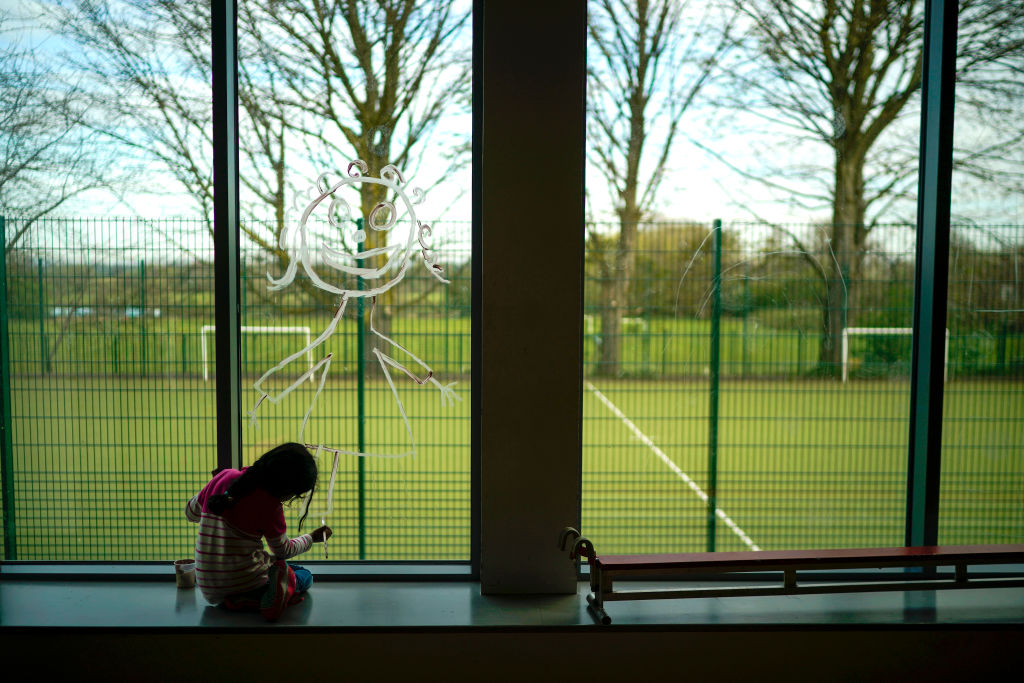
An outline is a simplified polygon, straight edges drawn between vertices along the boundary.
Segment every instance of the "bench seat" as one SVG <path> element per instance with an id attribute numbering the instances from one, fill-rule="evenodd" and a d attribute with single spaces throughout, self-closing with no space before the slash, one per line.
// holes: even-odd
<path id="1" fill-rule="evenodd" d="M 1024 575 L 971 576 L 968 569 L 973 566 L 1024 564 L 1024 544 L 964 545 L 772 551 L 751 551 L 598 556 L 591 542 L 574 529 L 566 528 L 561 539 L 563 551 L 571 539 L 570 558 L 586 557 L 590 568 L 591 593 L 587 597 L 592 615 L 605 625 L 612 621 L 603 608 L 605 602 L 623 600 L 670 599 L 702 597 L 752 596 L 938 589 L 1024 586 Z M 725 579 L 752 573 L 782 573 L 782 583 L 720 587 L 615 590 L 615 579 L 707 577 Z M 819 574 L 813 583 L 797 583 L 797 571 L 865 570 L 869 569 L 917 569 L 883 580 L 872 580 L 871 576 L 825 583 Z M 953 572 L 937 573 L 937 567 L 953 567 Z"/>
<path id="2" fill-rule="evenodd" d="M 596 556 L 593 562 L 609 573 L 624 572 L 632 574 L 659 574 L 669 571 L 673 574 L 776 571 L 785 570 L 824 570 L 901 567 L 952 566 L 963 564 L 1012 564 L 1024 561 L 1024 544 L 1009 545 L 969 545 L 777 551 L 747 551 L 700 553 L 683 553 L 644 555 L 618 555 Z"/>

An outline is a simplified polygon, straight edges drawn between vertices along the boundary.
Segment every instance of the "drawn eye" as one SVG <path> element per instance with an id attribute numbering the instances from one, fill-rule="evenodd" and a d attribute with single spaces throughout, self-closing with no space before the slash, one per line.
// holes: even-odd
<path id="1" fill-rule="evenodd" d="M 382 201 L 377 204 L 371 212 L 369 216 L 369 223 L 370 227 L 376 230 L 386 230 L 392 227 L 396 223 L 397 217 L 397 213 L 395 205 L 388 201 Z"/>

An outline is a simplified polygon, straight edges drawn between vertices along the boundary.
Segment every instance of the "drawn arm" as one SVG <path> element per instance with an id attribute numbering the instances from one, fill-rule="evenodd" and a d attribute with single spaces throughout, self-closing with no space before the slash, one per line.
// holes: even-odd
<path id="1" fill-rule="evenodd" d="M 416 355 L 403 346 L 376 329 L 374 325 L 374 314 L 376 303 L 376 297 L 372 297 L 371 301 L 370 322 L 370 330 L 376 336 L 407 355 L 428 373 L 421 379 L 406 367 L 391 357 L 382 353 L 378 350 L 374 350 L 382 364 L 386 363 L 405 374 L 418 384 L 422 385 L 430 382 L 440 391 L 442 405 L 447 406 L 453 405 L 455 401 L 462 401 L 452 388 L 457 382 L 452 382 L 443 386 L 433 375 L 433 370 Z"/>

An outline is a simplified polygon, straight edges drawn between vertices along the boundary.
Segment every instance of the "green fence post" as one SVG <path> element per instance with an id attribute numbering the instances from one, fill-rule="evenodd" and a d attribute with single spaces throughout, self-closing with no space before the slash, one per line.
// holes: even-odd
<path id="1" fill-rule="evenodd" d="M 743 315 L 742 350 L 742 375 L 745 379 L 749 374 L 749 351 L 748 347 L 749 321 L 749 264 L 745 266 L 745 271 L 743 281 L 743 300 L 744 304 Z"/>
<path id="2" fill-rule="evenodd" d="M 720 351 L 721 281 L 721 220 L 715 219 L 713 226 L 713 290 L 711 328 L 710 369 L 709 417 L 708 463 L 707 543 L 707 552 L 714 552 L 716 543 L 717 477 Z"/>
<path id="3" fill-rule="evenodd" d="M 365 351 L 364 328 L 364 297 L 357 297 L 357 421 L 358 452 L 365 453 L 365 362 L 364 355 Z M 365 458 L 358 456 L 357 461 L 358 507 L 358 551 L 360 560 L 365 560 L 365 527 L 366 523 L 365 504 Z M 357 277 L 357 290 L 363 290 L 362 278 Z M 359 218 L 356 222 L 359 230 L 363 230 L 363 219 Z M 363 268 L 363 259 L 357 259 L 357 268 Z M 359 253 L 364 250 L 364 242 L 360 241 L 358 248 Z"/>
<path id="4" fill-rule="evenodd" d="M 450 322 L 450 286 L 443 287 L 445 301 L 444 308 L 444 318 L 445 322 L 444 331 L 444 361 L 446 374 L 451 374 L 451 364 L 449 352 Z"/>
<path id="5" fill-rule="evenodd" d="M 187 375 L 187 337 L 186 333 L 182 333 L 181 338 L 181 356 L 182 378 L 185 378 Z"/>
<path id="6" fill-rule="evenodd" d="M 240 325 L 245 325 L 247 320 L 246 315 L 246 293 L 247 289 L 246 280 L 246 267 L 244 261 L 240 266 L 240 308 L 241 312 L 240 317 Z M 247 355 L 249 348 L 246 335 L 241 334 L 239 342 L 240 346 L 240 371 L 243 376 L 247 365 Z"/>
<path id="7" fill-rule="evenodd" d="M 6 280 L 6 247 L 0 255 L 0 469 L 2 473 L 3 516 L 4 526 L 4 560 L 17 560 L 13 460 L 12 423 L 10 388 L 8 312 L 8 302 Z M 0 235 L 5 235 L 5 219 L 0 215 Z"/>
<path id="8" fill-rule="evenodd" d="M 1003 322 L 997 341 L 996 360 L 996 366 L 998 374 L 1004 374 L 1006 367 L 1006 353 L 1007 343 L 1008 323 Z"/>
<path id="9" fill-rule="evenodd" d="M 650 371 L 651 357 L 650 346 L 651 348 L 650 337 L 650 333 L 648 329 L 642 329 L 641 333 L 642 355 L 641 368 L 641 372 L 644 376 Z"/>
<path id="10" fill-rule="evenodd" d="M 803 337 L 803 333 L 802 329 L 798 330 L 797 339 L 797 374 L 798 376 L 802 375 L 802 359 Z"/>
<path id="11" fill-rule="evenodd" d="M 668 359 L 668 342 L 667 327 L 662 327 L 661 333 L 662 341 L 661 347 L 662 349 L 662 369 L 661 374 L 663 378 L 667 375 Z"/>
<path id="12" fill-rule="evenodd" d="M 458 364 L 457 372 L 461 373 L 464 366 L 463 349 L 463 332 L 460 330 L 456 337 L 457 344 L 456 347 L 456 355 L 458 359 L 459 366 Z"/>
<path id="13" fill-rule="evenodd" d="M 145 318 L 146 314 L 146 306 L 145 285 L 146 281 L 145 274 L 145 261 L 141 259 L 140 264 L 141 298 L 140 305 L 140 322 L 141 344 L 141 374 L 144 378 L 147 374 L 147 355 Z"/>
<path id="14" fill-rule="evenodd" d="M 43 261 L 40 257 L 37 262 L 39 298 L 38 297 L 39 311 L 40 345 L 41 358 L 40 359 L 42 375 L 48 374 L 50 367 L 46 338 L 45 333 L 45 295 L 43 281 Z"/>

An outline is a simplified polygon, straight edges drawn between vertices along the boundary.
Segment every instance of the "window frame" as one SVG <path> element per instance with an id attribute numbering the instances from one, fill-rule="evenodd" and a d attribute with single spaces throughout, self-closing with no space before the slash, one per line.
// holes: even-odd
<path id="1" fill-rule="evenodd" d="M 453 562 L 451 576 L 480 582 L 485 593 L 574 593 L 579 572 L 555 546 L 561 527 L 579 524 L 582 493 L 581 429 L 583 216 L 583 179 L 585 135 L 586 1 L 501 3 L 473 0 L 472 278 L 471 531 L 469 568 Z M 906 544 L 937 543 L 943 385 L 942 342 L 946 315 L 957 1 L 926 0 L 925 48 L 915 286 L 910 435 L 908 459 Z M 215 0 L 212 4 L 215 276 L 219 295 L 216 300 L 217 358 L 228 358 L 227 372 L 217 372 L 217 430 L 219 466 L 239 466 L 241 449 L 240 330 L 237 66 L 237 0 Z M 559 295 L 549 308 L 563 312 L 554 332 L 568 344 L 556 362 L 538 362 L 525 343 L 531 335 L 528 301 L 553 295 Z M 544 245 L 544 259 L 537 258 L 526 227 L 537 220 L 529 194 L 547 185 L 544 225 L 579 225 L 578 231 Z M 506 390 L 508 377 L 524 386 L 544 381 L 549 398 L 530 405 L 518 404 L 528 392 Z M 438 580 L 439 572 L 417 570 L 432 563 L 387 563 L 398 578 Z M 528 127 L 554 112 L 561 127 L 542 135 Z M 546 45 L 542 56 L 510 52 L 517 45 Z M 530 419 L 542 420 L 546 445 L 538 449 Z M 524 83 L 547 98 L 528 103 L 520 95 Z M 88 563 L 45 563 L 66 567 L 65 579 L 82 576 L 74 568 Z M 556 401 L 563 401 L 556 421 L 544 417 Z M 379 579 L 382 564 L 367 563 L 368 576 Z M 518 515 L 526 507 L 536 511 L 525 525 Z M 10 396 L 0 394 L 0 409 L 10 409 Z M 128 574 L 133 563 L 108 563 Z M 3 434 L 5 457 L 9 457 L 9 434 Z M 566 392 L 574 392 L 577 400 L 564 404 Z M 115 581 L 120 572 L 105 572 L 103 577 Z M 4 491 L 12 484 L 4 467 Z M 543 12 L 545 22 L 528 20 Z M 506 106 L 519 97 L 522 107 Z"/>

